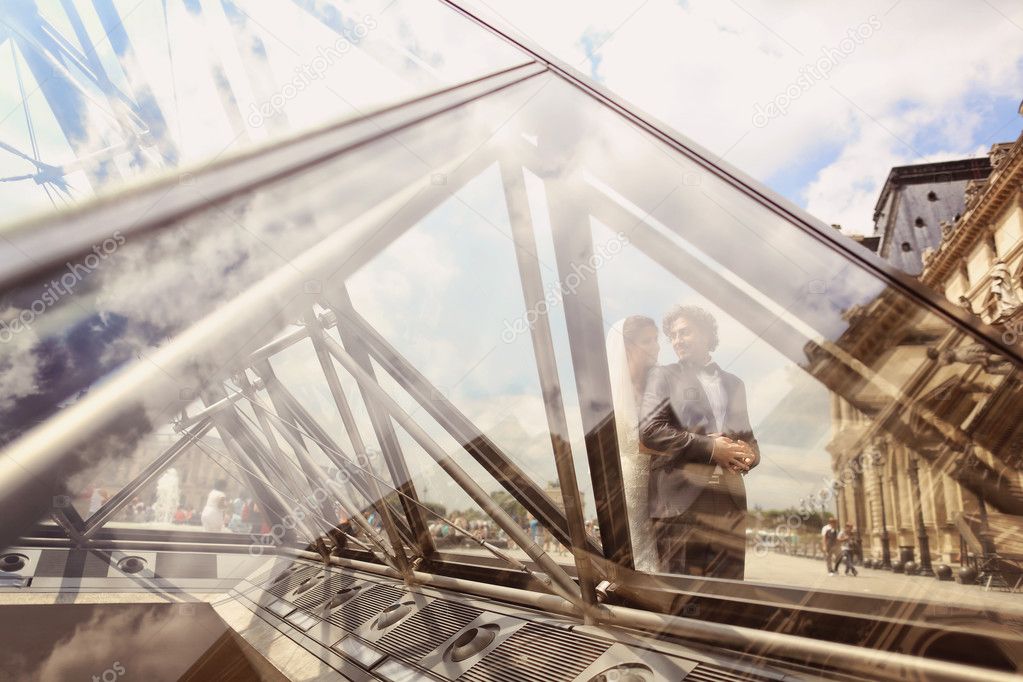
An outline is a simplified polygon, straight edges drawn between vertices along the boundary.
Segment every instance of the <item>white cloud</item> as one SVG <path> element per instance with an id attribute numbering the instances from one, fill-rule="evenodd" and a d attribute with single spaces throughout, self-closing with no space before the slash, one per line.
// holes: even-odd
<path id="1" fill-rule="evenodd" d="M 18 399 L 37 393 L 38 389 L 36 375 L 40 365 L 39 357 L 32 350 L 38 339 L 30 327 L 24 327 L 24 319 L 19 320 L 19 314 L 24 313 L 20 308 L 8 307 L 0 315 L 0 340 L 6 347 L 0 353 L 0 410 L 10 409 Z"/>
<path id="2" fill-rule="evenodd" d="M 534 1 L 486 0 L 488 4 L 528 36 L 569 63 L 589 72 L 581 36 L 614 34 L 599 48 L 600 73 L 612 90 L 755 177 L 768 182 L 803 164 L 812 180 L 795 199 L 822 220 L 866 232 L 870 228 L 873 204 L 890 166 L 978 154 L 977 141 L 995 131 L 984 130 L 979 112 L 993 97 L 1019 97 L 1023 71 L 1023 7 L 1009 2 L 971 3 L 880 0 L 851 4 L 744 0 L 740 2 L 637 0 L 595 8 L 582 0 L 553 4 Z M 827 79 L 819 81 L 793 101 L 787 113 L 760 129 L 751 124 L 755 106 L 772 100 L 800 77 L 800 69 L 817 61 L 824 48 L 838 48 L 849 31 L 875 16 L 880 27 L 838 62 Z M 1015 136 L 1018 122 L 984 144 Z M 832 149 L 834 160 L 813 158 Z"/>

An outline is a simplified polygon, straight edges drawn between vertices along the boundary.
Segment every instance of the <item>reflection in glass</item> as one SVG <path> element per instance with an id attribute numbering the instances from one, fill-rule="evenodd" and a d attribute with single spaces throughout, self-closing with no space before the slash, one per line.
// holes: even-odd
<path id="1" fill-rule="evenodd" d="M 519 53 L 439 3 L 377 0 L 269 3 L 258 1 L 136 3 L 77 0 L 63 3 L 6 3 L 0 12 L 0 103 L 8 114 L 0 124 L 3 154 L 0 161 L 0 190 L 5 222 L 35 211 L 63 206 L 178 167 L 188 168 L 316 127 L 358 117 L 385 106 L 457 84 L 525 61 Z"/>
<path id="2" fill-rule="evenodd" d="M 266 660 L 241 635 L 226 624 L 207 603 L 184 604 L 75 604 L 7 605 L 0 626 L 0 635 L 7 644 L 5 655 L 5 675 L 10 679 L 28 680 L 141 678 L 155 680 L 243 678 L 282 682 L 288 678 Z"/>
<path id="3" fill-rule="evenodd" d="M 339 156 L 125 243 L 75 293 L 41 312 L 30 328 L 0 349 L 11 387 L 0 406 L 11 450 L 40 446 L 32 437 L 71 423 L 61 434 L 88 480 L 98 463 L 129 453 L 148 435 L 210 424 L 272 528 L 291 526 L 285 543 L 377 561 L 402 572 L 431 560 L 497 565 L 520 573 L 526 584 L 579 601 L 587 578 L 618 562 L 623 583 L 695 586 L 788 585 L 815 591 L 845 590 L 880 600 L 952 600 L 951 584 L 904 575 L 975 568 L 988 580 L 1012 581 L 1013 527 L 1022 511 L 1017 441 L 1000 435 L 1020 405 L 1017 359 L 802 224 L 797 224 L 548 71 L 361 145 Z M 3 294 L 4 307 L 23 312 L 59 272 Z M 999 609 L 1020 609 L 1019 595 L 996 596 L 976 590 L 970 598 Z M 119 413 L 90 412 L 116 395 Z M 111 489 L 133 475 L 127 471 L 108 477 Z"/>

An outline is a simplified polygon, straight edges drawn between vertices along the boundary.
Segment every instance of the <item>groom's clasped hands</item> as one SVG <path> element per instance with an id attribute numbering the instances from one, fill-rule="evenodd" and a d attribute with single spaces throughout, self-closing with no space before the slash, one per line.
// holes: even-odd
<path id="1" fill-rule="evenodd" d="M 756 454 L 748 443 L 732 439 L 722 434 L 710 434 L 714 439 L 713 449 L 711 459 L 724 469 L 734 473 L 745 474 L 758 463 Z"/>

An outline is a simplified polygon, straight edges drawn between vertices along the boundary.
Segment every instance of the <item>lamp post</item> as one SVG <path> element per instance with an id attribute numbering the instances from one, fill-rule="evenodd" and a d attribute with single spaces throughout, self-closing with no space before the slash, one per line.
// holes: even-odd
<path id="1" fill-rule="evenodd" d="M 918 459 L 916 455 L 911 455 L 909 465 L 909 477 L 913 490 L 916 518 L 918 546 L 920 553 L 920 567 L 919 574 L 923 576 L 933 576 L 929 546 L 929 541 L 924 524 L 923 507 L 923 500 L 919 480 Z"/>
<path id="2" fill-rule="evenodd" d="M 978 508 L 981 524 L 980 532 L 978 533 L 982 548 L 982 557 L 985 561 L 996 552 L 990 529 L 986 505 L 983 494 L 977 494 L 978 504 Z"/>
<path id="3" fill-rule="evenodd" d="M 889 536 L 887 528 L 883 486 L 882 469 L 884 461 L 884 456 L 879 449 L 876 448 L 872 454 L 872 463 L 877 479 L 878 494 L 881 512 L 881 516 L 882 528 L 880 537 L 882 553 L 882 562 L 880 568 L 887 570 L 891 570 L 891 559 L 889 543 Z"/>

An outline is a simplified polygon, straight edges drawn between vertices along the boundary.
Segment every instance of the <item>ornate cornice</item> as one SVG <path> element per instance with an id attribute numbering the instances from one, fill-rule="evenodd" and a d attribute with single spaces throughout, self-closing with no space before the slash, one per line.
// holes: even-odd
<path id="1" fill-rule="evenodd" d="M 993 222 L 1007 205 L 1018 199 L 1023 188 L 1023 134 L 1015 142 L 995 144 L 990 153 L 992 172 L 985 181 L 973 180 L 966 187 L 966 212 L 951 228 L 947 237 L 928 260 L 919 279 L 925 284 L 940 290 L 942 286 L 991 228 Z"/>

